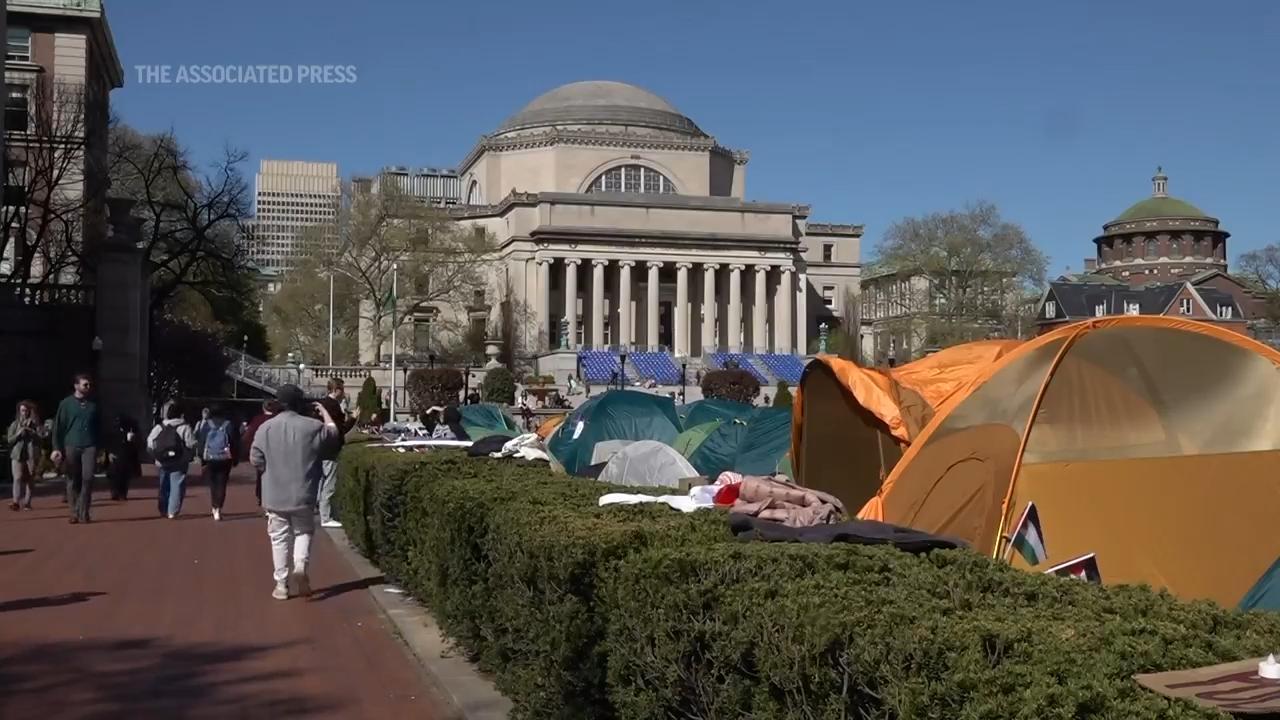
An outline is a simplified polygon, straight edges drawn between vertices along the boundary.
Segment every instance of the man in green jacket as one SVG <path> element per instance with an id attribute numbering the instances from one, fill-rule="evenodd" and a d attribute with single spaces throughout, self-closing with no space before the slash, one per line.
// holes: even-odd
<path id="1" fill-rule="evenodd" d="M 92 391 L 92 379 L 86 374 L 78 374 L 74 381 L 74 392 L 59 404 L 54 422 L 51 460 L 57 465 L 66 462 L 68 503 L 71 511 L 70 523 L 90 522 L 90 509 L 99 435 L 98 405 L 89 398 Z"/>

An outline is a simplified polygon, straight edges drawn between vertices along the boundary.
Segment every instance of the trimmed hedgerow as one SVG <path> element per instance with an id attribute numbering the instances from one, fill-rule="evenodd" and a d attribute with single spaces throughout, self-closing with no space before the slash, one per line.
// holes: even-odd
<path id="1" fill-rule="evenodd" d="M 1223 610 L 1209 603 L 1185 603 L 1143 588 L 1106 588 L 1018 571 L 968 551 L 936 552 L 921 558 L 881 547 L 741 543 L 731 539 L 723 512 L 678 513 L 661 506 L 597 508 L 597 498 L 612 489 L 592 481 L 556 476 L 542 466 L 464 457 L 461 453 L 399 454 L 377 449 L 350 448 L 344 452 L 338 504 L 351 539 L 392 579 L 425 603 L 458 646 L 493 674 L 521 718 L 653 719 L 675 717 L 828 718 L 1215 718 L 1188 703 L 1168 701 L 1135 685 L 1131 674 L 1215 663 L 1263 654 L 1280 645 L 1280 617 Z"/>

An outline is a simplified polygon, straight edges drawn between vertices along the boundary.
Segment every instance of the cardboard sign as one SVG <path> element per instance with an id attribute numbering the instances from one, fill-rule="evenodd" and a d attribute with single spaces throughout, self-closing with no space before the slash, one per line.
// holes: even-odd
<path id="1" fill-rule="evenodd" d="M 1280 680 L 1271 680 L 1258 677 L 1257 670 L 1261 658 L 1195 669 L 1135 675 L 1134 679 L 1143 686 L 1166 697 L 1190 700 L 1204 707 L 1237 714 L 1264 714 L 1280 712 Z"/>

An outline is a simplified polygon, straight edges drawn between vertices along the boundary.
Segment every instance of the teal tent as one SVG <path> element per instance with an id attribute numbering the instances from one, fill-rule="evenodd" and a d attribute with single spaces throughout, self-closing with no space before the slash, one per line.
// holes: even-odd
<path id="1" fill-rule="evenodd" d="M 750 416 L 756 408 L 752 405 L 729 400 L 715 399 L 705 399 L 686 404 L 680 407 L 681 418 L 686 429 L 714 421 L 730 421 L 734 419 L 744 419 Z"/>
<path id="2" fill-rule="evenodd" d="M 1243 610 L 1280 610 L 1280 559 L 1277 559 L 1262 575 L 1257 582 L 1242 600 L 1239 607 Z"/>
<path id="3" fill-rule="evenodd" d="M 573 411 L 552 435 L 548 443 L 548 450 L 569 474 L 582 475 L 590 463 L 596 443 L 609 440 L 653 440 L 670 445 L 674 443 L 680 431 L 680 423 L 673 401 L 669 398 L 632 390 L 610 390 L 603 394 L 595 396 Z"/>
<path id="4" fill-rule="evenodd" d="M 459 410 L 462 417 L 462 424 L 471 440 L 475 441 L 493 435 L 504 435 L 513 437 L 521 433 L 518 426 L 513 418 L 499 405 L 487 403 L 460 406 Z"/>
<path id="5" fill-rule="evenodd" d="M 763 408 L 754 408 L 746 417 L 727 420 L 714 429 L 688 458 L 700 474 L 713 478 L 727 470 L 754 475 L 768 475 L 776 472 L 790 449 L 791 439 L 791 410 L 787 408 Z"/>

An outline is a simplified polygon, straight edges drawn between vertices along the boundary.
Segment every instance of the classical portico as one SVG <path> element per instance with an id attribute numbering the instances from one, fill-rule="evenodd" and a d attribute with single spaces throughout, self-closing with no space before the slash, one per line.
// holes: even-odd
<path id="1" fill-rule="evenodd" d="M 499 240 L 501 260 L 493 287 L 510 287 L 532 317 L 522 341 L 528 350 L 583 349 L 665 350 L 679 357 L 698 357 L 710 351 L 804 353 L 819 318 L 839 312 L 830 299 L 857 290 L 860 225 L 822 225 L 817 235 L 808 232 L 808 205 L 744 200 L 746 152 L 724 147 L 666 101 L 640 88 L 616 82 L 581 82 L 557 88 L 536 99 L 481 140 L 460 166 L 466 202 L 454 211 L 460 221 L 486 230 Z"/>

